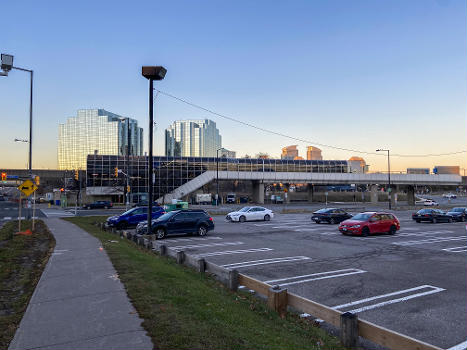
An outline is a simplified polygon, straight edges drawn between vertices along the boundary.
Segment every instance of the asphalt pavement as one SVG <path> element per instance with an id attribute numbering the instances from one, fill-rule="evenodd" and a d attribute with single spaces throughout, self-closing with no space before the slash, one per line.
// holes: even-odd
<path id="1" fill-rule="evenodd" d="M 399 212 L 395 215 L 401 220 L 401 230 L 394 236 L 384 234 L 367 237 L 344 236 L 337 229 L 337 225 L 311 223 L 310 214 L 278 214 L 269 222 L 229 223 L 219 216 L 214 217 L 216 228 L 206 238 L 171 236 L 163 242 L 168 246 L 205 259 L 219 265 L 237 269 L 243 273 L 268 283 L 280 285 L 295 293 L 341 311 L 351 311 L 358 314 L 360 318 L 446 349 L 461 350 L 467 348 L 467 316 L 465 309 L 467 302 L 467 239 L 465 223 L 414 223 L 410 211 Z"/>

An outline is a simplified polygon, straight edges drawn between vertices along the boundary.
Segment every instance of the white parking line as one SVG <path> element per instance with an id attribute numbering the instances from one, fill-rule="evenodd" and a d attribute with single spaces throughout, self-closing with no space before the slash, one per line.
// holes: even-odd
<path id="1" fill-rule="evenodd" d="M 208 253 L 204 253 L 195 255 L 197 257 L 202 257 L 217 256 L 221 255 L 238 254 L 248 253 L 259 252 L 271 251 L 274 249 L 270 248 L 257 248 L 255 249 L 238 250 L 228 251 L 224 251 Z"/>
<path id="2" fill-rule="evenodd" d="M 298 261 L 307 260 L 311 260 L 311 258 L 304 256 L 295 256 L 291 257 L 276 258 L 257 260 L 251 261 L 247 261 L 236 263 L 222 265 L 223 267 L 234 268 L 239 268 L 251 266 L 270 264 L 285 262 Z"/>
<path id="3" fill-rule="evenodd" d="M 463 240 L 467 239 L 467 236 L 457 236 L 459 237 L 454 237 L 432 238 L 423 240 L 413 241 L 397 242 L 393 242 L 392 244 L 404 246 L 408 246 L 422 244 L 427 244 L 443 242 L 450 241 Z"/>
<path id="4" fill-rule="evenodd" d="M 467 341 L 463 342 L 454 346 L 449 348 L 448 350 L 463 350 L 467 349 Z"/>
<path id="5" fill-rule="evenodd" d="M 431 290 L 414 294 L 408 295 L 404 297 L 393 299 L 386 301 L 374 304 L 351 310 L 347 310 L 348 312 L 355 313 L 361 312 L 391 304 L 402 302 L 411 299 L 444 291 L 445 289 L 428 285 L 424 285 L 412 288 L 398 291 L 373 297 L 363 299 L 349 303 L 339 305 L 332 307 L 335 309 L 341 309 L 375 300 L 389 297 L 397 295 L 404 294 L 424 289 L 431 289 Z"/>
<path id="6" fill-rule="evenodd" d="M 203 237 L 187 238 L 183 238 L 171 239 L 169 238 L 165 240 L 166 243 L 179 242 L 190 242 L 195 241 L 214 240 L 220 240 L 223 238 L 214 236 L 215 237 Z"/>
<path id="7" fill-rule="evenodd" d="M 245 243 L 243 242 L 226 242 L 222 243 L 216 243 L 202 244 L 198 244 L 182 246 L 174 246 L 170 248 L 177 250 L 188 249 L 196 248 L 215 247 L 220 246 L 237 245 L 241 245 Z"/>
<path id="8" fill-rule="evenodd" d="M 461 247 L 456 247 L 441 249 L 444 251 L 456 253 L 462 252 L 466 252 L 467 250 L 467 246 L 459 246 Z"/>
<path id="9" fill-rule="evenodd" d="M 339 277 L 356 274 L 364 273 L 368 271 L 358 269 L 350 268 L 351 269 L 346 269 L 323 272 L 305 275 L 295 276 L 284 278 L 274 280 L 264 281 L 269 284 L 279 282 L 288 281 L 292 282 L 280 283 L 278 284 L 282 286 L 303 283 L 318 280 Z M 295 279 L 300 279 L 296 281 L 291 281 Z"/>

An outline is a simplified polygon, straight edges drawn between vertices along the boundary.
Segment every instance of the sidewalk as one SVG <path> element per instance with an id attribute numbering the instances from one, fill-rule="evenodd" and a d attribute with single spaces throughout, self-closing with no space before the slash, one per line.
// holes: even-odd
<path id="1" fill-rule="evenodd" d="M 141 320 L 129 300 L 123 285 L 118 278 L 110 260 L 104 250 L 99 250 L 101 242 L 73 224 L 56 218 L 44 220 L 56 239 L 56 247 L 35 290 L 15 336 L 9 347 L 10 350 L 25 349 L 94 349 L 141 349 L 148 350 L 153 349 L 153 344 L 141 325 Z"/>

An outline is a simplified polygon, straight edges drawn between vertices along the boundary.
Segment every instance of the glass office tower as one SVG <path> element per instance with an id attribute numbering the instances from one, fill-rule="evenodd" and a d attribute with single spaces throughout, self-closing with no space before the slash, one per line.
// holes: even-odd
<path id="1" fill-rule="evenodd" d="M 172 156 L 177 157 L 181 156 L 190 157 L 215 157 L 217 149 L 221 148 L 221 137 L 214 121 L 207 119 L 202 120 L 186 120 L 176 121 L 165 130 L 165 152 L 166 156 Z"/>
<path id="2" fill-rule="evenodd" d="M 77 111 L 77 116 L 68 118 L 66 124 L 59 124 L 58 151 L 58 167 L 60 170 L 75 169 L 86 169 L 86 162 L 88 154 L 127 155 L 127 145 L 130 144 L 129 153 L 134 156 L 141 156 L 143 152 L 143 129 L 139 127 L 136 120 L 120 116 L 102 109 L 83 109 Z"/>

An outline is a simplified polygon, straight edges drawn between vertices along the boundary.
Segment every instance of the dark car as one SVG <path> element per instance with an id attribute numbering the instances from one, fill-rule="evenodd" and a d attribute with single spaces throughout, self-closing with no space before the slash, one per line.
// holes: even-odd
<path id="1" fill-rule="evenodd" d="M 348 219 L 352 217 L 353 216 L 342 209 L 336 208 L 323 208 L 313 213 L 311 220 L 314 221 L 319 224 L 319 223 L 326 222 L 332 224 L 336 224 Z"/>
<path id="2" fill-rule="evenodd" d="M 148 207 L 137 207 L 129 210 L 120 215 L 109 217 L 107 220 L 107 225 L 110 227 L 115 227 L 119 229 L 123 229 L 128 227 L 137 225 L 143 221 L 147 220 Z M 155 219 L 159 218 L 162 215 L 166 213 L 163 208 L 157 206 L 152 208 L 152 218 Z"/>
<path id="3" fill-rule="evenodd" d="M 396 233 L 400 228 L 400 223 L 396 216 L 390 213 L 382 212 L 363 212 L 365 213 L 360 213 L 347 220 L 343 221 L 339 226 L 339 231 L 345 235 L 349 234 L 356 235 L 367 236 L 374 233 L 388 233 L 392 235 Z"/>
<path id="4" fill-rule="evenodd" d="M 108 201 L 95 201 L 95 202 L 83 205 L 83 208 L 88 209 L 100 209 L 104 208 L 105 209 L 112 208 L 113 205 L 112 202 Z"/>
<path id="5" fill-rule="evenodd" d="M 453 220 L 458 221 L 462 221 L 462 222 L 466 221 L 467 215 L 467 208 L 463 207 L 457 207 L 448 211 L 447 214 L 452 216 Z"/>
<path id="6" fill-rule="evenodd" d="M 200 236 L 205 236 L 210 231 L 214 229 L 214 223 L 212 218 L 205 210 L 198 210 L 190 209 L 188 210 L 175 210 L 163 215 L 157 219 L 152 221 L 152 234 L 155 234 L 157 239 L 162 239 L 171 234 L 196 234 Z M 147 223 L 143 223 L 137 226 L 137 233 L 144 234 L 147 232 Z"/>
<path id="7" fill-rule="evenodd" d="M 412 215 L 412 219 L 419 223 L 422 221 L 428 221 L 432 223 L 443 222 L 451 222 L 453 221 L 453 217 L 438 209 L 422 209 Z"/>

